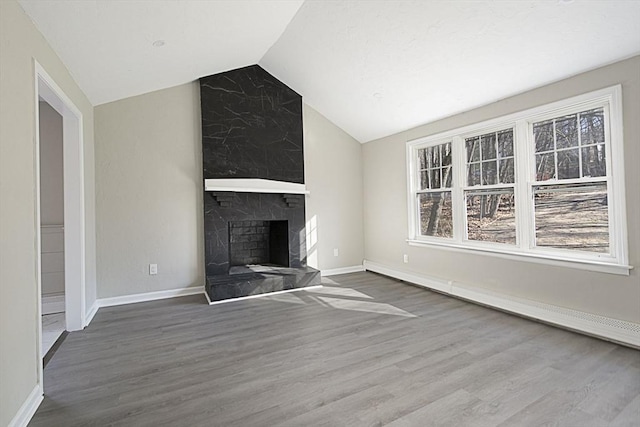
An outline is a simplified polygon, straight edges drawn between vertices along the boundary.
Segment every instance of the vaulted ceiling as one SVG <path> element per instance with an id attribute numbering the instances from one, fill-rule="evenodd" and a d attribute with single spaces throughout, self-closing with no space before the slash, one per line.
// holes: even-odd
<path id="1" fill-rule="evenodd" d="M 201 1 L 190 0 L 138 1 L 92 0 L 76 1 L 18 0 L 95 105 L 189 82 L 203 76 L 258 63 L 303 96 L 305 101 L 358 140 L 363 143 L 503 98 L 640 53 L 640 1 L 605 0 L 467 1 L 445 0 L 397 1 L 231 0 Z"/>

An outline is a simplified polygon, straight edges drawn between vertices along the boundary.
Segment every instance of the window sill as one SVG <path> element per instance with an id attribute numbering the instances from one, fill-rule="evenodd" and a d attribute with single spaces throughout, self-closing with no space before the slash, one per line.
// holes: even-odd
<path id="1" fill-rule="evenodd" d="M 599 272 L 620 275 L 628 275 L 633 266 L 621 265 L 616 263 L 563 257 L 542 253 L 518 252 L 511 250 L 504 250 L 497 248 L 471 247 L 456 243 L 447 242 L 427 241 L 411 239 L 407 239 L 407 243 L 411 246 L 435 248 L 470 254 L 484 254 L 506 259 L 536 263 Z"/>

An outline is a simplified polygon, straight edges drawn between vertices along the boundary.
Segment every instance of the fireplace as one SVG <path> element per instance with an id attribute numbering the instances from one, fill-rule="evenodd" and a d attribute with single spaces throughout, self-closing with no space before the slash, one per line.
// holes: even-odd
<path id="1" fill-rule="evenodd" d="M 304 164 L 301 96 L 257 65 L 200 78 L 202 123 L 203 171 L 205 181 L 204 212 L 206 291 L 211 302 L 305 287 L 320 284 L 320 272 L 306 266 L 305 198 L 308 193 L 304 183 Z"/>
<path id="2" fill-rule="evenodd" d="M 321 283 L 319 271 L 306 266 L 306 250 L 304 194 L 258 193 L 236 187 L 231 191 L 205 191 L 205 210 L 204 223 L 205 235 L 206 291 L 210 302 L 305 287 Z"/>
<path id="3" fill-rule="evenodd" d="M 306 266 L 305 213 L 304 206 L 292 204 L 290 199 L 276 193 L 232 192 L 207 192 L 204 197 L 205 211 L 204 225 L 205 235 L 205 267 L 207 276 L 228 275 L 234 266 L 253 264 L 275 264 L 282 267 L 301 268 Z M 273 239 L 273 242 L 268 243 L 265 236 L 265 222 L 269 226 L 269 240 Z M 268 261 L 264 252 L 270 252 Z M 242 260 L 245 255 L 248 259 Z"/>
<path id="4" fill-rule="evenodd" d="M 251 269 L 250 267 L 289 267 L 288 221 L 271 221 L 267 220 L 263 221 L 251 220 L 247 221 L 233 221 L 229 223 L 229 255 L 230 275 L 247 270 L 256 271 L 256 268 Z M 234 268 L 235 267 L 247 267 L 245 268 Z"/>

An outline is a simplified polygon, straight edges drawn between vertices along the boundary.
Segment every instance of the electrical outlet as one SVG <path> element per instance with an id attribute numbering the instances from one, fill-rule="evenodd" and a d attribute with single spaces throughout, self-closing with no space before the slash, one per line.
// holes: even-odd
<path id="1" fill-rule="evenodd" d="M 339 250 L 338 248 L 334 248 L 333 254 L 334 252 L 334 257 L 338 257 L 339 255 Z"/>
<path id="2" fill-rule="evenodd" d="M 409 258 L 407 254 L 404 254 L 403 257 L 403 261 L 404 263 L 408 263 L 409 262 Z"/>
<path id="3" fill-rule="evenodd" d="M 157 264 L 149 264 L 149 274 L 152 275 L 156 275 L 158 273 L 158 269 Z"/>

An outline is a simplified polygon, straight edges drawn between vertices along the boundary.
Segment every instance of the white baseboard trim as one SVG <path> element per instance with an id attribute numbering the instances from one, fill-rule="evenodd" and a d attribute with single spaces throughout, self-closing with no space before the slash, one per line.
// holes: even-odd
<path id="1" fill-rule="evenodd" d="M 45 315 L 50 314 L 61 313 L 65 311 L 65 294 L 54 294 L 50 295 L 42 295 L 42 314 Z"/>
<path id="2" fill-rule="evenodd" d="M 204 286 L 196 286 L 185 288 L 168 290 L 119 296 L 115 297 L 103 298 L 98 299 L 96 302 L 99 308 L 151 301 L 170 298 L 186 296 L 200 294 L 204 293 Z"/>
<path id="3" fill-rule="evenodd" d="M 86 313 L 85 320 L 85 327 L 89 326 L 89 325 L 98 311 L 99 307 L 100 307 L 97 299 L 92 305 L 88 312 Z"/>
<path id="4" fill-rule="evenodd" d="M 25 400 L 11 421 L 9 422 L 8 427 L 26 427 L 32 418 L 44 398 L 41 384 L 36 384 L 34 388 Z"/>
<path id="5" fill-rule="evenodd" d="M 364 265 L 357 265 L 355 266 L 345 267 L 333 269 L 329 269 L 321 270 L 321 276 L 323 277 L 335 275 L 352 273 L 365 271 Z"/>
<path id="6" fill-rule="evenodd" d="M 205 296 L 209 304 L 210 305 L 214 305 L 227 303 L 240 301 L 245 300 L 258 298 L 271 296 L 281 294 L 314 289 L 322 288 L 322 285 L 315 285 L 306 287 L 277 291 L 269 292 L 261 294 L 253 295 L 222 300 L 216 301 L 211 301 L 207 293 L 205 291 Z"/>
<path id="7" fill-rule="evenodd" d="M 460 298 L 493 307 L 547 323 L 637 348 L 640 348 L 640 324 L 616 319 L 521 298 L 496 293 L 483 289 L 452 281 L 446 281 L 424 275 L 398 270 L 375 262 L 364 260 L 364 266 L 366 270 L 382 274 Z"/>

